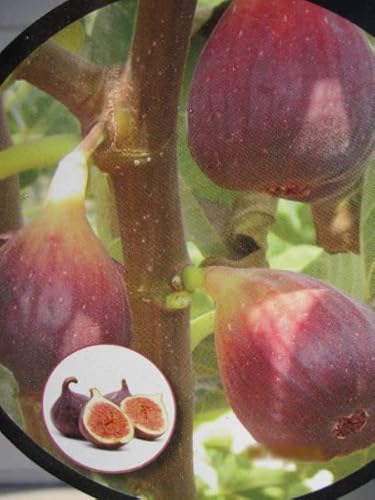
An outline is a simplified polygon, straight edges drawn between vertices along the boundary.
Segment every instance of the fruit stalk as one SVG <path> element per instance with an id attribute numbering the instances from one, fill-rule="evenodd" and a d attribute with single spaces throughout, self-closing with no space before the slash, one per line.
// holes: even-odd
<path id="1" fill-rule="evenodd" d="M 104 170 L 109 172 L 114 193 L 124 251 L 126 279 L 133 316 L 133 348 L 152 360 L 170 381 L 177 403 L 177 426 L 170 444 L 157 461 L 141 471 L 129 476 L 132 492 L 145 494 L 149 492 L 157 499 L 193 499 L 195 495 L 192 460 L 193 385 L 189 330 L 189 312 L 187 307 L 170 311 L 165 306 L 165 297 L 173 291 L 171 280 L 188 263 L 180 207 L 176 155 L 177 107 L 192 20 L 196 2 L 192 0 L 140 0 L 132 48 L 120 85 L 122 102 L 115 108 L 124 110 L 121 120 L 112 124 L 117 132 L 114 138 L 121 150 L 100 148 L 96 156 L 96 162 Z"/>

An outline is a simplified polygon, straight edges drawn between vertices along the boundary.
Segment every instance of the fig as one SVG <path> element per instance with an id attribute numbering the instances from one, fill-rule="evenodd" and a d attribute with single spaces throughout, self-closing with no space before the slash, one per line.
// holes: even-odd
<path id="1" fill-rule="evenodd" d="M 375 313 L 364 305 L 337 289 L 316 279 L 298 273 L 269 269 L 237 269 L 217 266 L 208 269 L 204 276 L 205 287 L 216 301 L 217 312 L 215 330 L 215 342 L 220 373 L 229 403 L 238 418 L 256 440 L 280 455 L 303 460 L 326 460 L 362 449 L 375 442 Z"/>
<path id="2" fill-rule="evenodd" d="M 308 202 L 323 199 L 330 196 L 349 193 L 362 174 L 374 146 L 375 96 L 375 69 L 374 58 L 365 38 L 357 27 L 345 19 L 315 4 L 302 0 L 234 0 L 221 18 L 208 40 L 195 68 L 188 103 L 188 141 L 193 156 L 206 175 L 220 186 L 234 190 L 264 192 L 278 197 Z"/>
<path id="3" fill-rule="evenodd" d="M 78 393 L 71 390 L 70 385 L 78 382 L 77 377 L 68 377 L 63 381 L 61 394 L 57 400 L 56 400 L 51 409 L 51 417 L 54 424 L 61 434 L 67 437 L 76 438 L 81 438 L 83 437 L 79 429 L 79 419 L 82 409 L 89 400 L 87 396 Z"/>
<path id="4" fill-rule="evenodd" d="M 129 417 L 133 424 L 136 437 L 148 440 L 153 440 L 158 438 L 167 431 L 168 422 L 167 413 L 160 393 L 154 395 L 136 395 L 128 397 L 122 401 L 120 406 L 123 412 Z"/>
<path id="5" fill-rule="evenodd" d="M 72 152 L 61 162 L 52 181 L 46 203 L 38 214 L 32 221 L 17 232 L 0 248 L 0 361 L 12 371 L 17 379 L 22 393 L 40 394 L 50 372 L 66 356 L 83 347 L 105 343 L 126 346 L 130 345 L 131 329 L 130 314 L 125 283 L 117 266 L 107 253 L 104 247 L 91 228 L 85 215 L 84 194 L 87 178 L 87 166 L 79 152 Z"/>
<path id="6" fill-rule="evenodd" d="M 90 390 L 91 398 L 83 408 L 79 420 L 79 428 L 81 433 L 86 439 L 100 448 L 115 449 L 123 446 L 133 439 L 134 435 L 134 429 L 130 420 L 121 410 L 118 406 L 105 398 L 101 394 L 96 388 Z"/>
<path id="7" fill-rule="evenodd" d="M 125 379 L 122 379 L 121 384 L 121 388 L 118 390 L 105 395 L 104 397 L 117 405 L 121 405 L 120 404 L 125 398 L 130 396 L 131 395 L 126 381 Z"/>

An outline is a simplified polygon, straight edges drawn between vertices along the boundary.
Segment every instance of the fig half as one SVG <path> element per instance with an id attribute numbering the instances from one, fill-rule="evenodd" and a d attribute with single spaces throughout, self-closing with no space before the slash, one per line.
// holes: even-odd
<path id="1" fill-rule="evenodd" d="M 167 431 L 168 419 L 166 410 L 162 398 L 162 394 L 156 394 L 154 395 L 136 395 L 128 397 L 122 401 L 120 406 L 122 410 L 129 418 L 132 422 L 135 430 L 136 437 L 148 440 L 153 440 L 158 438 Z"/>
<path id="2" fill-rule="evenodd" d="M 100 448 L 115 449 L 123 446 L 133 439 L 134 435 L 134 429 L 131 421 L 121 410 L 118 406 L 105 398 L 101 394 L 96 388 L 90 390 L 91 398 L 82 410 L 79 421 L 79 428 L 81 433 L 86 439 Z"/>

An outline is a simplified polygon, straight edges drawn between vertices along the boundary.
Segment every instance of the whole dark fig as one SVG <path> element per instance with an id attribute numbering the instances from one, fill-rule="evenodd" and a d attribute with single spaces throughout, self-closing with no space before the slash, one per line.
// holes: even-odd
<path id="1" fill-rule="evenodd" d="M 104 397 L 109 400 L 118 405 L 126 398 L 130 396 L 131 396 L 127 383 L 125 379 L 122 379 L 121 383 L 121 387 L 119 390 L 106 394 Z"/>
<path id="2" fill-rule="evenodd" d="M 134 435 L 134 429 L 130 420 L 121 410 L 118 406 L 105 398 L 101 394 L 96 388 L 90 390 L 91 398 L 82 410 L 79 421 L 79 428 L 82 435 L 89 441 L 101 448 L 114 449 L 121 447 L 133 439 Z"/>
<path id="3" fill-rule="evenodd" d="M 343 18 L 315 4 L 301 0 L 234 0 L 217 25 L 199 59 L 192 82 L 188 106 L 188 131 L 190 148 L 193 156 L 206 174 L 220 186 L 239 191 L 258 191 L 293 200 L 312 201 L 324 198 L 332 194 L 347 193 L 361 176 L 374 145 L 375 99 L 375 72 L 374 57 L 365 39 L 357 27 Z"/>
<path id="4" fill-rule="evenodd" d="M 63 358 L 80 348 L 104 343 L 128 346 L 130 342 L 130 315 L 125 284 L 117 266 L 107 253 L 104 247 L 91 228 L 85 214 L 84 193 L 87 177 L 87 165 L 80 165 L 79 152 L 69 154 L 60 165 L 52 181 L 46 204 L 35 218 L 0 248 L 0 362 L 8 367 L 17 379 L 22 393 L 40 394 L 50 372 Z"/>
<path id="5" fill-rule="evenodd" d="M 51 417 L 55 426 L 64 436 L 74 438 L 81 438 L 83 437 L 79 429 L 79 419 L 82 409 L 89 400 L 87 396 L 75 392 L 70 389 L 70 384 L 79 382 L 76 377 L 68 377 L 63 381 L 61 394 L 57 400 L 56 400 L 51 409 Z"/>
<path id="6" fill-rule="evenodd" d="M 220 372 L 229 403 L 239 419 L 256 440 L 283 456 L 309 460 L 326 460 L 367 447 L 375 442 L 375 313 L 342 292 L 317 280 L 298 273 L 266 269 L 237 269 L 222 267 L 211 267 L 205 273 L 205 287 L 217 303 L 215 338 Z"/>
<path id="7" fill-rule="evenodd" d="M 138 394 L 133 396 L 128 397 L 122 401 L 120 406 L 122 410 L 130 419 L 134 427 L 136 436 L 143 439 L 150 440 L 156 439 L 166 432 L 168 424 L 168 418 L 161 394 L 147 395 L 142 395 Z"/>

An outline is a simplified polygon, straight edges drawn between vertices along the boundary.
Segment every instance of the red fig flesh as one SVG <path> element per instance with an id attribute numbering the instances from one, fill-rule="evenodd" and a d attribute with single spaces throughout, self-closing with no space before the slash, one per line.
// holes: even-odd
<path id="1" fill-rule="evenodd" d="M 91 228 L 85 214 L 84 197 L 87 175 L 87 165 L 80 165 L 81 157 L 78 153 L 73 153 L 62 161 L 52 181 L 47 202 L 37 217 L 30 223 L 19 231 L 0 248 L 0 361 L 16 375 L 22 393 L 40 393 L 49 374 L 59 361 L 76 350 L 88 346 L 106 343 L 127 346 L 130 342 L 130 314 L 124 281 L 117 266 L 107 253 L 104 247 Z"/>
<path id="2" fill-rule="evenodd" d="M 375 70 L 374 57 L 365 39 L 355 25 L 324 8 L 303 0 L 234 0 L 217 25 L 199 59 L 192 82 L 188 108 L 189 145 L 195 159 L 207 175 L 220 186 L 241 191 L 259 191 L 294 200 L 311 201 L 349 191 L 362 174 L 374 145 L 375 99 Z"/>
<path id="3" fill-rule="evenodd" d="M 125 414 L 129 417 L 132 422 L 135 429 L 135 435 L 140 438 L 151 440 L 158 438 L 167 430 L 168 421 L 166 411 L 160 394 L 156 394 L 154 395 L 140 395 L 130 396 L 121 402 L 121 408 Z"/>
<path id="4" fill-rule="evenodd" d="M 104 397 L 117 405 L 121 405 L 120 404 L 123 400 L 131 395 L 126 381 L 127 380 L 123 379 L 122 378 L 121 387 L 118 391 L 115 391 L 105 395 Z"/>
<path id="5" fill-rule="evenodd" d="M 219 368 L 229 403 L 241 422 L 257 440 L 281 455 L 310 460 L 326 460 L 367 447 L 375 442 L 375 313 L 342 292 L 315 279 L 296 273 L 265 269 L 231 269 L 223 267 L 213 267 L 207 270 L 205 277 L 206 288 L 216 301 L 217 309 L 215 336 Z"/>
<path id="6" fill-rule="evenodd" d="M 79 422 L 80 433 L 89 441 L 101 448 L 114 449 L 121 447 L 130 441 L 134 436 L 134 430 L 130 419 L 121 411 L 119 407 L 110 401 L 103 397 L 97 389 L 91 389 L 91 398 L 82 410 Z"/>
<path id="7" fill-rule="evenodd" d="M 51 409 L 51 417 L 55 426 L 64 436 L 74 438 L 81 438 L 83 437 L 79 429 L 79 419 L 82 409 L 89 400 L 87 396 L 75 392 L 70 389 L 70 384 L 79 382 L 76 377 L 69 377 L 64 380 L 62 387 L 61 394 L 54 404 Z"/>

